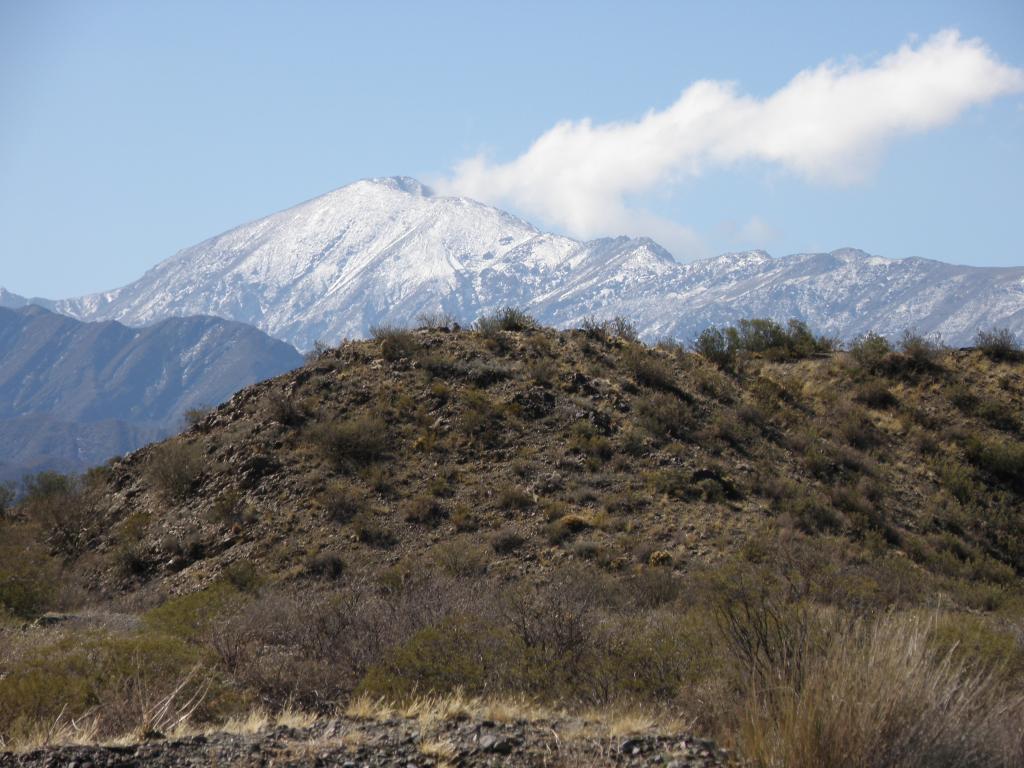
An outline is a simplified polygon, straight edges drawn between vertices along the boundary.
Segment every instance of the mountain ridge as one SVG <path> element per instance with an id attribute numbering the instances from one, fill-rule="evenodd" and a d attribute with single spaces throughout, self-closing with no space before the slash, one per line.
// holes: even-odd
<path id="1" fill-rule="evenodd" d="M 215 405 L 243 386 L 296 367 L 303 359 L 292 347 L 244 324 L 212 317 L 170 318 L 143 328 L 131 328 L 115 321 L 85 323 L 32 304 L 16 309 L 0 308 L 0 479 L 14 479 L 27 472 L 50 469 L 76 472 L 174 432 L 189 408 Z"/>
<path id="2" fill-rule="evenodd" d="M 157 264 L 136 281 L 117 289 L 59 301 L 29 299 L 0 291 L 0 304 L 37 303 L 81 320 L 115 319 L 130 325 L 145 325 L 166 317 L 205 314 L 248 323 L 301 349 L 347 337 L 365 337 L 373 324 L 409 324 L 419 313 L 444 311 L 465 323 L 502 305 L 520 305 L 543 322 L 562 327 L 577 325 L 586 317 L 628 316 L 646 339 L 668 336 L 687 341 L 709 325 L 723 325 L 750 316 L 802 319 L 819 330 L 847 340 L 871 330 L 893 337 L 909 327 L 955 344 L 968 344 L 979 329 L 1000 325 L 1024 333 L 1024 267 L 971 267 L 918 258 L 890 259 L 847 246 L 827 253 L 805 253 L 776 258 L 761 250 L 731 253 L 683 264 L 650 238 L 621 236 L 582 241 L 544 232 L 514 215 L 468 198 L 436 195 L 429 187 L 407 176 L 360 180 L 279 212 L 222 232 Z"/>

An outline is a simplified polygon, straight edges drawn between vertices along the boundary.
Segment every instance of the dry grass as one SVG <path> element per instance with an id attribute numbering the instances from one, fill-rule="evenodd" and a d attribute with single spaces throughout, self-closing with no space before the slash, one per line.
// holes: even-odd
<path id="1" fill-rule="evenodd" d="M 5 751 L 21 753 L 48 747 L 96 743 L 97 737 L 97 722 L 95 717 L 87 716 L 75 719 L 67 717 L 63 710 L 51 724 L 37 723 L 18 734 L 17 738 L 6 740 L 0 733 L 0 752 Z"/>
<path id="2" fill-rule="evenodd" d="M 842 766 L 925 768 L 964 766 L 1009 767 L 1024 762 L 1024 696 L 1006 691 L 991 674 L 977 674 L 951 654 L 941 654 L 927 645 L 932 622 L 915 617 L 890 615 L 873 623 L 861 622 L 838 634 L 822 657 L 811 663 L 801 685 L 783 685 L 771 691 L 753 691 L 739 728 L 740 750 L 756 766 L 798 768 L 838 768 Z"/>
<path id="3" fill-rule="evenodd" d="M 344 715 L 353 719 L 382 721 L 400 717 L 418 720 L 423 726 L 459 719 L 470 718 L 498 722 L 535 721 L 553 719 L 557 713 L 525 698 L 486 699 L 466 696 L 460 690 L 447 695 L 417 697 L 405 702 L 397 704 L 363 694 L 352 698 L 344 710 Z"/>
<path id="4" fill-rule="evenodd" d="M 205 733 L 209 734 L 219 732 L 240 735 L 259 733 L 270 728 L 279 727 L 302 729 L 311 727 L 317 722 L 317 715 L 289 705 L 276 713 L 272 713 L 262 707 L 255 708 L 246 713 L 230 718 L 223 724 L 206 729 Z"/>

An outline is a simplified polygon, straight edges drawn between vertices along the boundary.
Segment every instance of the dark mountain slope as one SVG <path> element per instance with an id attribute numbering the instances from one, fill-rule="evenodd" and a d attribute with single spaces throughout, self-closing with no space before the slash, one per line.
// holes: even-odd
<path id="1" fill-rule="evenodd" d="M 83 323 L 32 305 L 16 310 L 0 308 L 0 432 L 3 436 L 0 461 L 12 465 L 5 474 L 32 468 L 83 469 L 179 428 L 186 409 L 217 404 L 240 387 L 297 366 L 302 359 L 293 348 L 243 324 L 207 317 L 174 318 L 139 330 L 115 322 Z"/>

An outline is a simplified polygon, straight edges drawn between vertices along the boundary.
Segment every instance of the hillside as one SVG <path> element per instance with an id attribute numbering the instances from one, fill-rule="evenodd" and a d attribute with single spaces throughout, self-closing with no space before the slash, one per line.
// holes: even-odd
<path id="1" fill-rule="evenodd" d="M 78 472 L 180 429 L 186 410 L 218 404 L 243 386 L 296 367 L 303 359 L 294 349 L 248 326 L 211 317 L 173 318 L 142 329 L 130 328 L 116 322 L 84 323 L 31 305 L 15 310 L 0 308 L 0 479 L 20 479 L 24 473 L 46 469 Z"/>
<path id="2" fill-rule="evenodd" d="M 967 345 L 979 329 L 996 326 L 1024 332 L 1024 268 L 966 267 L 918 258 L 890 260 L 852 248 L 774 258 L 761 251 L 737 253 L 681 264 L 650 238 L 616 237 L 584 242 L 539 230 L 511 214 L 467 198 L 438 195 L 414 179 L 399 177 L 361 180 L 288 209 L 242 225 L 183 250 L 153 267 L 136 281 L 110 291 L 61 301 L 30 300 L 81 320 L 113 320 L 140 326 L 175 316 L 212 315 L 250 324 L 305 351 L 317 342 L 366 337 L 371 326 L 385 322 L 409 324 L 422 312 L 446 311 L 464 324 L 503 305 L 522 306 L 546 325 L 576 327 L 587 317 L 629 316 L 647 341 L 669 336 L 688 343 L 708 325 L 734 323 L 745 317 L 802 318 L 818 331 L 850 340 L 870 330 L 894 338 L 909 328 L 956 346 Z M 30 301 L 0 290 L 0 305 L 16 306 Z"/>
<path id="3" fill-rule="evenodd" d="M 92 686 L 140 685 L 121 658 L 141 658 L 147 690 L 194 690 L 193 666 L 204 668 L 202 706 L 192 716 L 215 721 L 257 703 L 327 712 L 359 695 L 399 702 L 430 693 L 509 698 L 564 707 L 645 710 L 655 720 L 667 711 L 766 765 L 807 736 L 783 729 L 785 707 L 815 705 L 826 722 L 847 723 L 825 700 L 809 699 L 818 682 L 857 687 L 866 647 L 886 695 L 910 697 L 915 746 L 974 759 L 978 765 L 1011 765 L 1024 748 L 1005 718 L 1021 713 L 1024 603 L 1024 365 L 996 350 L 948 351 L 911 336 L 897 350 L 875 336 L 843 353 L 799 328 L 743 323 L 732 340 L 707 336 L 700 355 L 671 344 L 645 347 L 627 322 L 564 332 L 539 327 L 517 312 L 501 312 L 468 331 L 445 327 L 442 317 L 421 330 L 378 329 L 374 338 L 331 349 L 295 371 L 246 388 L 183 434 L 95 469 L 81 484 L 42 483 L 11 513 L 1 540 L 22 553 L 17 564 L 0 566 L 0 604 L 25 619 L 51 608 L 70 614 L 52 627 L 36 627 L 0 656 L 0 733 L 14 739 L 26 724 L 99 701 L 96 728 L 110 734 L 133 724 L 131 713 L 99 696 L 81 698 L 81 658 L 106 658 Z M 973 680 L 955 712 L 936 691 L 914 693 L 927 680 L 957 684 Z M 876 701 L 861 691 L 865 728 L 884 731 Z M 758 693 L 767 679 L 792 697 Z"/>

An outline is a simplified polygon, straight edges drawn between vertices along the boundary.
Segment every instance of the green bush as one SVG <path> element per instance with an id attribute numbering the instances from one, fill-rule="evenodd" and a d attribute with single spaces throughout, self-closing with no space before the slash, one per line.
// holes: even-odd
<path id="1" fill-rule="evenodd" d="M 0 483 L 0 521 L 4 520 L 13 506 L 16 498 L 16 489 L 13 483 L 8 482 L 4 483 Z"/>
<path id="2" fill-rule="evenodd" d="M 241 593 L 229 582 L 223 581 L 199 591 L 169 599 L 159 606 L 150 610 L 143 615 L 143 621 L 146 626 L 156 632 L 190 641 L 194 641 L 201 637 L 211 625 L 219 620 L 244 599 Z"/>

